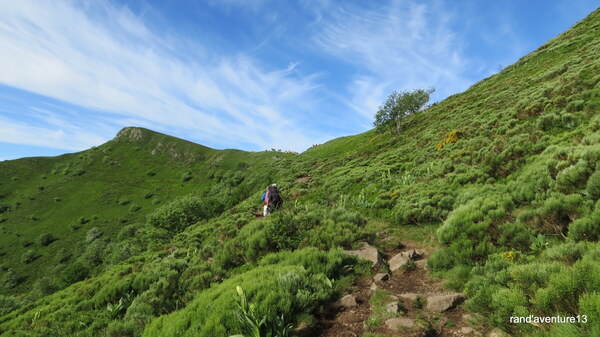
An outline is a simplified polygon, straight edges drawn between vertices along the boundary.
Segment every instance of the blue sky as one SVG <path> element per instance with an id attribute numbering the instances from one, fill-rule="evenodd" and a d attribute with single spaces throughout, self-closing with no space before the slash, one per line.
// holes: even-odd
<path id="1" fill-rule="evenodd" d="M 32 156 L 47 156 L 83 150 L 110 140 L 124 126 L 141 126 L 219 149 L 261 150 L 275 148 L 302 151 L 311 146 L 337 137 L 360 133 L 370 129 L 376 109 L 392 91 L 435 87 L 434 102 L 464 90 L 524 56 L 582 19 L 598 7 L 596 1 L 581 0 L 513 1 L 436 1 L 218 0 L 143 1 L 139 0 L 17 1 L 0 0 L 0 160 Z"/>

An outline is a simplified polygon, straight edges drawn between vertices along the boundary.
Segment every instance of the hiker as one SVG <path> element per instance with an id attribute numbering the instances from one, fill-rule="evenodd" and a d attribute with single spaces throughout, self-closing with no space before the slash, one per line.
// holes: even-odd
<path id="1" fill-rule="evenodd" d="M 275 210 L 280 208 L 283 204 L 283 200 L 280 195 L 277 187 L 277 183 L 267 187 L 267 191 L 263 194 L 264 198 L 264 203 L 265 203 L 263 212 L 264 216 L 271 214 Z"/>

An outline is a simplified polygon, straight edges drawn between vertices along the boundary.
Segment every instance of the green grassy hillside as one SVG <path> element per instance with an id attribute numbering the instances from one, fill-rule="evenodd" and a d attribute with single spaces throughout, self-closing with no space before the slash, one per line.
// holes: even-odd
<path id="1" fill-rule="evenodd" d="M 60 279 L 63 269 L 86 253 L 94 230 L 105 245 L 101 250 L 109 250 L 111 256 L 106 256 L 105 252 L 96 252 L 92 259 L 83 261 L 90 274 L 106 263 L 120 262 L 123 257 L 143 251 L 145 247 L 119 244 L 119 233 L 125 228 L 145 223 L 147 214 L 181 195 L 203 195 L 236 196 L 223 202 L 223 207 L 228 207 L 248 197 L 256 185 L 266 185 L 269 181 L 267 173 L 253 169 L 272 159 L 273 153 L 247 153 L 235 150 L 218 151 L 141 128 L 126 128 L 106 144 L 83 152 L 51 158 L 28 158 L 0 163 L 0 217 L 2 269 L 15 274 L 18 281 L 14 287 L 2 287 L 1 294 L 16 294 L 29 291 L 44 276 L 43 284 L 52 283 L 49 288 L 62 288 L 65 282 L 51 282 L 52 277 Z M 292 155 L 277 153 L 277 157 L 286 158 Z"/>
<path id="2" fill-rule="evenodd" d="M 0 196 L 2 286 L 0 300 L 0 333 L 9 336 L 227 336 L 245 331 L 236 315 L 237 285 L 243 288 L 258 317 L 266 317 L 266 329 L 280 330 L 286 325 L 310 324 L 314 316 L 350 286 L 357 275 L 370 272 L 364 265 L 339 251 L 366 240 L 380 247 L 411 241 L 437 249 L 428 261 L 431 272 L 446 279 L 447 288 L 466 292 L 466 308 L 473 313 L 482 331 L 496 327 L 515 335 L 564 336 L 600 335 L 600 101 L 600 10 L 499 73 L 403 121 L 403 132 L 394 136 L 371 131 L 355 136 L 340 138 L 312 148 L 299 155 L 270 152 L 217 151 L 143 129 L 127 128 L 109 143 L 84 152 L 52 158 L 30 158 L 0 163 Z M 257 218 L 263 188 L 274 181 L 280 185 L 286 201 L 284 210 L 264 219 Z M 509 316 L 586 315 L 588 323 L 544 325 L 508 324 Z M 384 242 L 375 234 L 384 230 L 397 240 Z"/>

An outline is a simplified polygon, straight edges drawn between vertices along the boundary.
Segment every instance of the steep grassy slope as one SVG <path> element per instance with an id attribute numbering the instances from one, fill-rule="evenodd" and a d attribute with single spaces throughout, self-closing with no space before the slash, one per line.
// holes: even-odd
<path id="1" fill-rule="evenodd" d="M 79 256 L 85 255 L 93 234 L 102 236 L 106 252 L 97 252 L 84 262 L 91 271 L 104 262 L 120 262 L 122 258 L 145 249 L 128 245 L 116 245 L 119 232 L 125 227 L 145 222 L 147 214 L 166 202 L 184 194 L 205 195 L 217 192 L 221 195 L 235 195 L 235 199 L 224 202 L 228 207 L 246 198 L 256 185 L 265 185 L 269 182 L 267 172 L 254 170 L 253 166 L 272 160 L 274 153 L 247 153 L 235 150 L 219 151 L 140 128 L 126 128 L 111 141 L 103 145 L 83 152 L 51 158 L 28 158 L 0 163 L 0 205 L 2 212 L 0 216 L 2 235 L 0 239 L 3 271 L 11 270 L 18 280 L 13 287 L 3 287 L 0 292 L 5 294 L 26 292 L 44 275 L 43 283 L 51 288 L 62 287 L 64 282 L 53 282 L 47 277 L 56 278 Z M 284 158 L 292 155 L 277 152 L 276 156 Z"/>
<path id="2" fill-rule="evenodd" d="M 87 238 L 87 230 L 94 225 L 106 233 L 105 249 L 95 255 L 89 251 L 101 238 L 82 245 L 83 256 L 106 256 L 111 244 L 128 244 L 136 250 L 99 265 L 86 279 L 48 296 L 11 295 L 30 289 L 27 283 L 4 291 L 0 331 L 7 335 L 79 336 L 227 336 L 244 330 L 235 316 L 237 286 L 244 288 L 259 317 L 266 317 L 270 327 L 307 322 L 350 284 L 355 273 L 366 272 L 356 261 L 337 250 L 365 239 L 384 246 L 375 233 L 383 229 L 400 240 L 421 240 L 431 246 L 430 236 L 436 234 L 438 250 L 429 260 L 430 269 L 448 279 L 447 286 L 468 294 L 467 308 L 474 312 L 482 330 L 495 326 L 516 335 L 583 336 L 600 335 L 600 225 L 600 11 L 594 11 L 588 18 L 496 75 L 405 120 L 402 134 L 393 136 L 372 131 L 318 145 L 297 156 L 269 152 L 255 153 L 211 150 L 138 129 L 128 129 L 111 143 L 80 154 L 44 159 L 26 159 L 2 164 L 1 202 L 10 208 L 2 214 L 5 229 L 33 242 L 34 253 L 72 241 L 75 251 Z M 287 197 L 285 210 L 263 220 L 254 216 L 264 184 L 277 181 Z M 18 258 L 27 248 L 16 244 L 17 237 L 2 242 L 2 263 L 15 270 L 14 275 L 33 275 L 45 257 L 26 263 Z M 510 316 L 586 315 L 588 323 L 544 325 L 508 324 Z M 47 225 L 75 222 L 82 216 L 93 220 L 76 231 Z M 46 246 L 34 242 L 46 230 L 60 239 Z M 50 264 L 63 279 L 74 270 L 67 263 Z M 63 189 L 56 202 L 44 194 Z M 52 212 L 48 204 L 64 207 Z M 91 209 L 84 204 L 92 196 Z M 74 201 L 68 196 L 81 192 Z"/>

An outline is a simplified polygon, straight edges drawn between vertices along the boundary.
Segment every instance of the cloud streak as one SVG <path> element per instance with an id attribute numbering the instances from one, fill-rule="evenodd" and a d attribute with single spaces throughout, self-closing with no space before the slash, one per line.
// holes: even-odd
<path id="1" fill-rule="evenodd" d="M 69 2 L 52 2 L 20 1 L 16 3 L 0 2 L 0 40 L 3 47 L 0 53 L 0 83 L 83 107 L 83 111 L 118 120 L 135 120 L 163 131 L 172 133 L 221 147 L 236 143 L 240 146 L 262 148 L 274 146 L 300 149 L 309 146 L 311 142 L 293 122 L 293 114 L 284 114 L 285 109 L 296 106 L 298 101 L 310 102 L 312 93 L 318 86 L 313 75 L 303 77 L 295 76 L 294 69 L 263 70 L 257 61 L 242 53 L 231 56 L 212 55 L 195 42 L 164 37 L 152 31 L 137 17 L 125 8 L 118 8 L 107 2 L 89 2 L 84 9 Z M 3 134 L 0 141 L 23 142 L 25 133 L 34 134 L 57 147 L 65 146 L 60 133 L 73 122 L 54 115 L 55 121 L 46 127 L 30 127 L 5 118 L 4 125 L 16 127 L 15 132 Z M 43 121 L 43 115 L 31 110 L 29 117 Z M 91 142 L 84 142 L 78 149 L 97 141 L 99 137 L 90 137 Z M 185 52 L 196 51 L 197 55 L 182 56 L 184 44 Z M 271 129 L 285 129 L 285 132 L 267 132 Z M 63 147 L 70 150 L 75 146 Z"/>
<path id="2" fill-rule="evenodd" d="M 442 8 L 439 3 L 418 3 L 407 1 L 396 1 L 387 5 L 376 7 L 366 7 L 353 5 L 329 8 L 322 16 L 330 15 L 329 19 L 321 20 L 321 30 L 313 37 L 317 45 L 335 57 L 355 66 L 357 70 L 347 89 L 353 98 L 346 103 L 366 116 L 371 117 L 387 94 L 394 90 L 407 90 L 432 86 L 438 89 L 438 97 L 444 97 L 463 90 L 471 83 L 463 74 L 469 61 L 463 54 L 464 43 L 451 27 L 454 18 L 452 11 Z"/>

